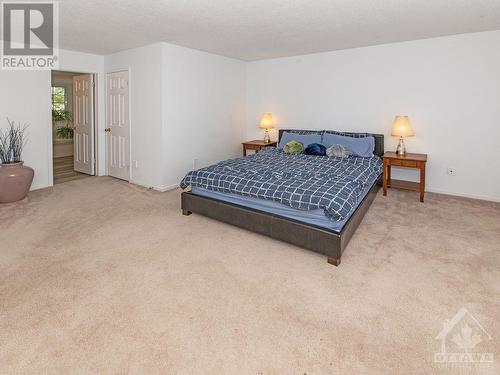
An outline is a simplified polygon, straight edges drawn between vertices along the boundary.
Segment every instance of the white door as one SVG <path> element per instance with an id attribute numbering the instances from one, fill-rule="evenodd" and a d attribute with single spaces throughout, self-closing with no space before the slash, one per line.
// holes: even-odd
<path id="1" fill-rule="evenodd" d="M 130 179 L 130 144 L 129 133 L 130 129 L 129 110 L 129 82 L 128 71 L 107 73 L 107 111 L 106 130 L 107 165 L 108 175 L 114 177 L 126 180 Z"/>
<path id="2" fill-rule="evenodd" d="M 74 170 L 83 173 L 94 175 L 94 109 L 93 86 L 93 75 L 87 74 L 73 77 L 73 112 L 74 134 Z"/>

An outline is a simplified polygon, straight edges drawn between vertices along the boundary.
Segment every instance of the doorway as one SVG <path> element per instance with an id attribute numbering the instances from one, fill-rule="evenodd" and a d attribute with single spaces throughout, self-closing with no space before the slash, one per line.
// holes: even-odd
<path id="1" fill-rule="evenodd" d="M 95 174 L 95 111 L 94 74 L 59 71 L 52 71 L 52 83 L 51 87 L 52 101 L 52 128 L 53 150 L 53 180 L 54 184 L 85 178 Z"/>

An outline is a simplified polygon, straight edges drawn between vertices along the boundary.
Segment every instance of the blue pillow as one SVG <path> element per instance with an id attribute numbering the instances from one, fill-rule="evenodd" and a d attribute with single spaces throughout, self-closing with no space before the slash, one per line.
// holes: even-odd
<path id="1" fill-rule="evenodd" d="M 364 157 L 372 157 L 375 147 L 375 141 L 374 137 L 370 136 L 358 138 L 351 137 L 328 133 L 324 133 L 322 139 L 322 143 L 326 148 L 330 148 L 333 145 L 338 144 L 343 146 L 347 148 L 352 151 L 353 155 Z"/>
<path id="2" fill-rule="evenodd" d="M 283 132 L 281 139 L 279 143 L 279 148 L 284 148 L 284 147 L 288 142 L 293 141 L 297 141 L 301 143 L 306 147 L 311 144 L 314 143 L 321 143 L 321 134 L 306 134 L 308 135 L 294 133 L 290 132 Z"/>
<path id="3" fill-rule="evenodd" d="M 314 143 L 312 144 L 311 144 L 304 150 L 305 154 L 310 155 L 315 155 L 322 156 L 326 155 L 326 147 L 323 145 L 318 143 Z"/>

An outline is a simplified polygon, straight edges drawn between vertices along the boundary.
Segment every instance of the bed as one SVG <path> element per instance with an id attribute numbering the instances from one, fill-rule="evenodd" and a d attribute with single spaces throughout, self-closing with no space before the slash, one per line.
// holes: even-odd
<path id="1" fill-rule="evenodd" d="M 374 138 L 374 156 L 370 158 L 353 157 L 347 158 L 328 158 L 323 156 L 293 155 L 284 154 L 282 150 L 273 148 L 242 158 L 227 160 L 199 170 L 189 172 L 181 182 L 181 189 L 192 189 L 181 194 L 181 206 L 183 215 L 189 215 L 194 212 L 326 255 L 328 263 L 338 266 L 343 252 L 352 236 L 375 197 L 380 187 L 382 164 L 380 159 L 384 152 L 384 135 L 364 133 L 336 133 L 345 136 L 357 138 L 370 136 Z M 285 132 L 303 134 L 318 134 L 326 131 L 291 130 L 281 129 L 278 136 L 280 141 Z"/>

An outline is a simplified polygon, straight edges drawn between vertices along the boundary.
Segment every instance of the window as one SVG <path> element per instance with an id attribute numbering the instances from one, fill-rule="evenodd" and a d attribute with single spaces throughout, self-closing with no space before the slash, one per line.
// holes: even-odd
<path id="1" fill-rule="evenodd" d="M 61 87 L 55 86 L 57 87 L 52 87 L 52 109 L 58 111 L 62 111 L 66 110 L 66 102 L 65 87 Z"/>

